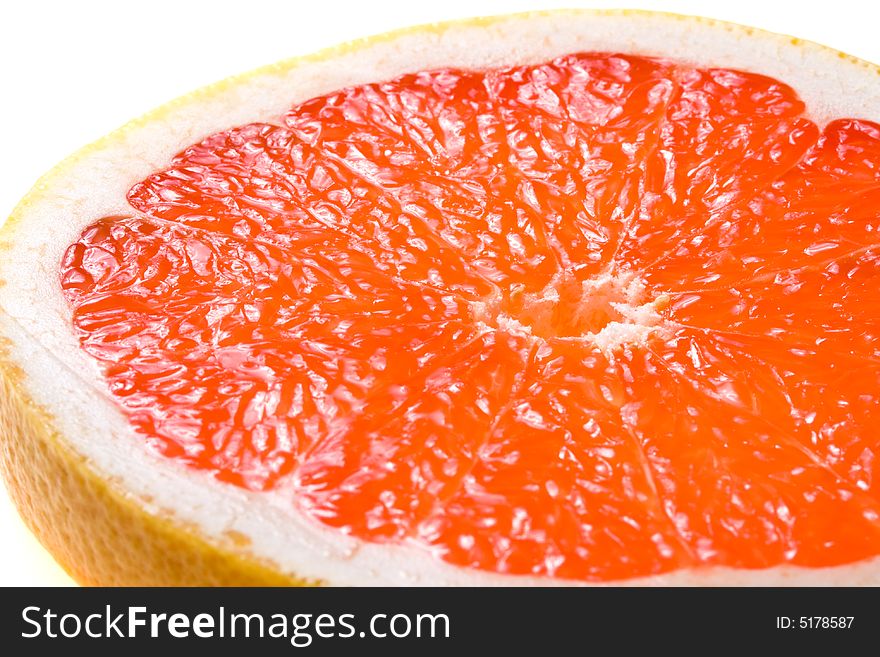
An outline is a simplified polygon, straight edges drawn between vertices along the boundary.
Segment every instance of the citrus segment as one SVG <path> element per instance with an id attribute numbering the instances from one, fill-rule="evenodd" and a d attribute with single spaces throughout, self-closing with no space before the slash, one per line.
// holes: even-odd
<path id="1" fill-rule="evenodd" d="M 380 538 L 402 539 L 417 533 L 417 524 L 463 484 L 481 450 L 494 431 L 497 416 L 502 412 L 528 357 L 529 347 L 522 338 L 489 332 L 440 354 L 415 377 L 402 381 L 377 399 L 366 399 L 366 413 L 346 431 L 328 435 L 319 442 L 297 474 L 298 495 L 305 507 L 314 515 L 357 534 Z"/>
<path id="2" fill-rule="evenodd" d="M 283 247 L 329 234 L 349 236 L 352 251 L 365 253 L 379 269 L 407 280 L 461 289 L 463 293 L 478 294 L 488 289 L 454 250 L 434 237 L 420 218 L 409 213 L 382 189 L 359 176 L 349 165 L 331 159 L 295 139 L 289 130 L 271 125 L 253 124 L 213 136 L 179 154 L 168 171 L 160 172 L 132 188 L 128 197 L 134 208 L 159 218 L 251 240 L 265 241 Z"/>
<path id="3" fill-rule="evenodd" d="M 521 382 L 493 426 L 461 487 L 435 510 L 420 528 L 422 536 L 443 557 L 462 565 L 520 573 L 538 572 L 559 577 L 590 580 L 618 579 L 685 566 L 696 562 L 666 516 L 641 445 L 628 433 L 620 408 L 629 395 L 629 385 L 606 355 L 569 343 L 539 346 Z"/>
<path id="4" fill-rule="evenodd" d="M 447 70 L 420 74 L 322 97 L 291 110 L 285 120 L 297 136 L 376 183 L 408 209 L 424 217 L 432 232 L 460 248 L 486 277 L 503 285 L 522 284 L 533 290 L 543 286 L 561 267 L 571 273 L 586 269 L 597 271 L 603 263 L 603 252 L 616 237 L 620 220 L 634 203 L 634 175 L 646 150 L 651 147 L 672 88 L 668 66 L 642 58 L 596 55 L 566 56 L 548 64 L 477 73 Z"/>
<path id="5" fill-rule="evenodd" d="M 643 446 L 665 508 L 684 541 L 692 547 L 699 561 L 745 568 L 765 568 L 784 561 L 813 566 L 857 560 L 873 553 L 880 538 L 876 494 L 868 495 L 833 466 L 835 461 L 820 453 L 793 407 L 792 380 L 816 373 L 800 371 L 783 381 L 786 358 L 798 358 L 790 352 L 768 363 L 760 349 L 751 354 L 752 343 L 711 336 L 703 332 L 681 330 L 671 340 L 655 341 L 647 352 L 636 354 L 625 366 L 633 382 L 633 400 L 622 409 L 629 429 Z"/>
<path id="6" fill-rule="evenodd" d="M 877 409 L 876 243 L 880 127 L 864 121 L 838 120 L 819 130 L 792 89 L 766 76 L 634 56 L 585 52 L 530 66 L 470 71 L 445 68 L 346 89 L 293 106 L 278 122 L 243 125 L 205 138 L 130 190 L 131 215 L 100 218 L 67 250 L 61 279 L 83 347 L 102 364 L 112 393 L 146 441 L 165 455 L 244 488 L 289 490 L 298 509 L 325 524 L 366 540 L 417 545 L 454 564 L 502 572 L 603 582 L 709 564 L 755 569 L 786 563 L 815 567 L 849 562 L 880 553 L 880 500 L 872 477 Z"/>
<path id="7" fill-rule="evenodd" d="M 766 188 L 748 196 L 747 201 L 716 215 L 706 213 L 705 222 L 644 270 L 646 279 L 666 289 L 687 289 L 693 287 L 723 287 L 757 277 L 767 278 L 784 269 L 820 265 L 877 242 L 878 216 L 877 208 L 879 176 L 876 167 L 880 157 L 880 126 L 863 121 L 837 120 L 828 124 L 819 138 L 791 169 L 769 179 Z"/>
<path id="8" fill-rule="evenodd" d="M 377 386 L 394 384 L 421 371 L 436 356 L 455 345 L 460 336 L 476 330 L 460 325 L 463 303 L 434 289 L 413 286 L 378 275 L 370 261 L 354 251 L 335 248 L 333 235 L 295 251 L 298 257 L 267 244 L 145 219 L 114 217 L 91 226 L 67 255 L 63 287 L 78 309 L 74 325 L 84 334 L 83 347 L 97 359 L 113 363 L 106 370 L 112 391 L 129 410 L 131 421 L 165 454 L 214 471 L 221 479 L 256 488 L 266 488 L 292 469 L 298 456 L 317 437 L 350 420 L 362 406 L 365 391 Z"/>

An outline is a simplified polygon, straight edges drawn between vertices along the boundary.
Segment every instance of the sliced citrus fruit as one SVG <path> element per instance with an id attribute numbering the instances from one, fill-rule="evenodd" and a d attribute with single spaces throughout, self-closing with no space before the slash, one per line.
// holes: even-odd
<path id="1" fill-rule="evenodd" d="M 80 153 L 41 181 L 6 226 L 1 304 L 4 460 L 9 487 L 35 531 L 77 579 L 89 583 L 662 583 L 879 582 L 880 497 L 874 475 L 880 379 L 880 124 L 877 68 L 817 46 L 715 22 L 641 13 L 560 12 L 451 24 L 402 32 L 232 79 L 152 114 Z"/>

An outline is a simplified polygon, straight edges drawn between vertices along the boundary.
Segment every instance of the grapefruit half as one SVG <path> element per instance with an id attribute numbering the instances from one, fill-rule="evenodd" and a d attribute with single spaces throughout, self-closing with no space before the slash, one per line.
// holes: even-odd
<path id="1" fill-rule="evenodd" d="M 86 584 L 880 584 L 880 485 L 874 477 L 880 376 L 880 125 L 878 68 L 814 44 L 715 21 L 639 12 L 560 11 L 456 22 L 395 32 L 232 78 L 162 107 L 72 156 L 40 180 L 3 227 L 0 269 L 0 422 L 3 470 L 11 494 L 30 527 L 75 579 Z"/>

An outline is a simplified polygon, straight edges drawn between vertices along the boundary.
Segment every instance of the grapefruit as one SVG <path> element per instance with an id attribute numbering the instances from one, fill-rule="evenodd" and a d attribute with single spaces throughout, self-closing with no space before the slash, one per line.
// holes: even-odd
<path id="1" fill-rule="evenodd" d="M 0 293 L 2 462 L 9 489 L 30 527 L 77 580 L 89 584 L 397 584 L 650 583 L 659 584 L 880 583 L 880 493 L 874 473 L 880 377 L 880 296 L 880 88 L 877 68 L 813 44 L 714 21 L 648 13 L 575 11 L 530 14 L 421 27 L 374 38 L 228 80 L 159 109 L 73 156 L 41 180 L 4 226 Z"/>

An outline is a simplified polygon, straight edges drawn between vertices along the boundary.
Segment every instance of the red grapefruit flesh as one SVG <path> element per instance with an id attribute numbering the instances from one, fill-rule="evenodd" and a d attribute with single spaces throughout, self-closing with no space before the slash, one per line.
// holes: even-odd
<path id="1" fill-rule="evenodd" d="M 243 124 L 194 144 L 129 192 L 132 214 L 98 219 L 66 253 L 61 279 L 83 348 L 102 363 L 113 394 L 145 441 L 167 457 L 254 491 L 291 486 L 300 509 L 319 521 L 366 540 L 417 545 L 454 564 L 507 573 L 606 582 L 703 565 L 761 568 L 787 563 L 816 567 L 848 563 L 880 553 L 880 499 L 873 475 L 880 362 L 878 311 L 880 127 L 867 121 L 837 120 L 819 129 L 792 89 L 770 77 L 724 69 L 695 69 L 672 60 L 583 52 L 538 65 L 474 71 L 442 69 L 347 89 L 294 106 L 279 124 Z"/>

